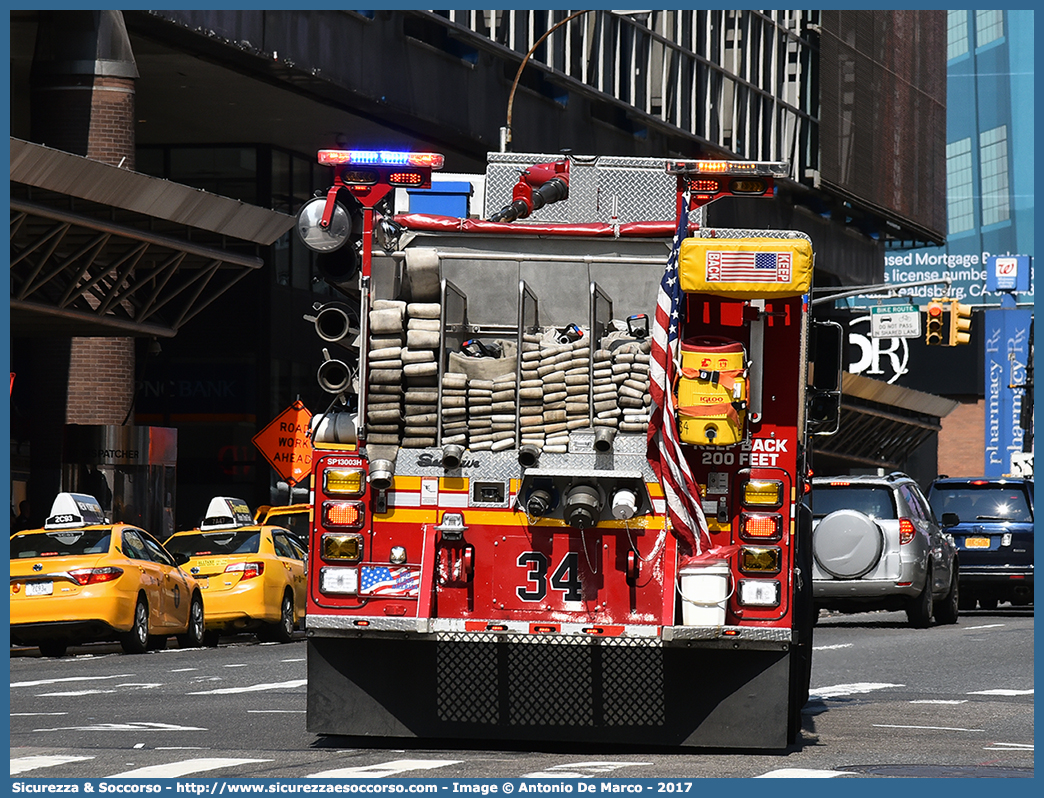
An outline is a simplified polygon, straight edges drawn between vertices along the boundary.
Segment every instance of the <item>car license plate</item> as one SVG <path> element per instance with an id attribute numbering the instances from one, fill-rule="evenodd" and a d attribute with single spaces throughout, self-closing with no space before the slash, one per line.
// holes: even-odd
<path id="1" fill-rule="evenodd" d="M 31 582 L 26 584 L 25 591 L 26 596 L 45 596 L 53 594 L 53 581 L 47 581 L 45 582 Z"/>
<path id="2" fill-rule="evenodd" d="M 987 537 L 969 537 L 965 539 L 965 548 L 969 549 L 978 548 L 983 548 L 988 549 L 990 546 L 990 539 Z"/>

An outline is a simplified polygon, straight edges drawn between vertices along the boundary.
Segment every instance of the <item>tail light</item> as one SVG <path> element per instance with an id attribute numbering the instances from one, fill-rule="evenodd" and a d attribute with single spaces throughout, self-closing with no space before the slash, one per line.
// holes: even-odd
<path id="1" fill-rule="evenodd" d="M 82 586 L 86 585 L 113 581 L 119 578 L 123 573 L 122 568 L 112 567 L 105 567 L 101 568 L 89 568 L 72 570 L 68 572 L 78 585 Z"/>
<path id="2" fill-rule="evenodd" d="M 782 538 L 782 517 L 779 513 L 759 514 L 741 513 L 740 537 L 746 540 L 765 541 L 775 541 Z"/>
<path id="3" fill-rule="evenodd" d="M 225 573 L 241 572 L 240 581 L 246 580 L 260 576 L 264 570 L 264 562 L 239 562 L 228 565 L 225 569 Z"/>
<path id="4" fill-rule="evenodd" d="M 916 534 L 916 530 L 912 522 L 908 519 L 900 519 L 899 523 L 900 539 L 900 544 L 906 544 L 911 542 L 914 538 Z"/>
<path id="5" fill-rule="evenodd" d="M 324 526 L 329 527 L 358 528 L 362 526 L 364 521 L 364 508 L 361 502 L 347 501 L 325 501 L 322 506 L 322 522 Z"/>

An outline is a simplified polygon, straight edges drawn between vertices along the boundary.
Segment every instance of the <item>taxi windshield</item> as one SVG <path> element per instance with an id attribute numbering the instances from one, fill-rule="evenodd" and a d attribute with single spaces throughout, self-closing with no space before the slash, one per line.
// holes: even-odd
<path id="1" fill-rule="evenodd" d="M 260 544 L 260 531 L 255 528 L 242 530 L 224 530 L 175 536 L 168 540 L 164 547 L 172 554 L 184 553 L 193 556 L 247 554 L 258 553 Z"/>
<path id="2" fill-rule="evenodd" d="M 12 559 L 71 556 L 91 554 L 104 554 L 109 551 L 111 536 L 111 527 L 102 529 L 64 529 L 16 536 L 10 540 Z"/>

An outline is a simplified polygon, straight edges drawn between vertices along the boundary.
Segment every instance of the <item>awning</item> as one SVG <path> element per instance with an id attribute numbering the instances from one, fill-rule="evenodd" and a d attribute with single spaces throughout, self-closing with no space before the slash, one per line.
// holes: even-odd
<path id="1" fill-rule="evenodd" d="M 815 437 L 814 453 L 862 467 L 901 468 L 903 461 L 931 436 L 941 429 L 940 420 L 954 410 L 960 403 L 942 397 L 893 385 L 859 375 L 846 372 L 842 375 L 842 399 L 839 431 L 833 435 Z"/>
<path id="2" fill-rule="evenodd" d="M 170 336 L 247 274 L 263 265 L 257 247 L 271 244 L 295 224 L 292 216 L 13 138 L 11 142 L 11 326 L 13 334 Z"/>

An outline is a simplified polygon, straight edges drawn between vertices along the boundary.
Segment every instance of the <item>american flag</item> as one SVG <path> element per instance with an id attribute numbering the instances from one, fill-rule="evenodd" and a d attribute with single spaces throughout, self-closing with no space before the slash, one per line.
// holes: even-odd
<path id="1" fill-rule="evenodd" d="M 792 263 L 791 252 L 747 252 L 707 251 L 706 256 L 706 281 L 711 282 L 755 282 L 766 283 L 787 282 L 791 280 Z"/>
<path id="2" fill-rule="evenodd" d="M 697 555 L 709 547 L 708 526 L 702 510 L 699 492 L 681 446 L 675 418 L 674 387 L 679 346 L 679 307 L 682 298 L 678 270 L 678 260 L 681 243 L 687 234 L 688 213 L 683 211 L 659 289 L 651 345 L 650 386 L 653 405 L 647 437 L 647 457 L 663 488 L 673 532 L 690 550 L 688 554 Z"/>
<path id="3" fill-rule="evenodd" d="M 380 566 L 363 566 L 361 570 L 360 587 L 360 594 L 380 594 L 402 596 L 414 596 L 419 594 L 420 570 L 405 566 L 394 567 Z"/>

